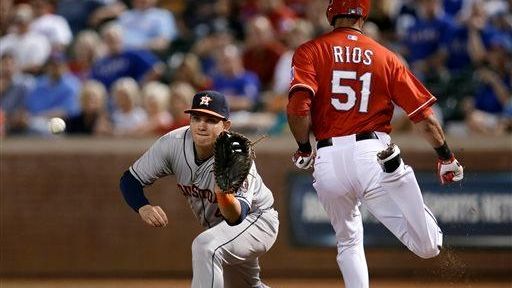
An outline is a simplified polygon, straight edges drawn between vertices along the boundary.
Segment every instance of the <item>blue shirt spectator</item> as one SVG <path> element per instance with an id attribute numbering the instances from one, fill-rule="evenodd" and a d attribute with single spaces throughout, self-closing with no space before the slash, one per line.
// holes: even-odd
<path id="1" fill-rule="evenodd" d="M 57 111 L 64 112 L 64 115 L 70 116 L 78 113 L 80 109 L 78 98 L 78 94 L 80 87 L 80 81 L 70 73 L 65 73 L 58 79 L 54 79 L 48 75 L 44 75 L 40 76 L 36 79 L 36 83 L 34 89 L 27 97 L 25 104 L 28 112 L 33 115 L 43 115 Z"/>
<path id="2" fill-rule="evenodd" d="M 482 83 L 477 89 L 475 94 L 474 101 L 475 108 L 481 111 L 487 112 L 493 114 L 499 114 L 503 112 L 505 107 L 503 104 L 498 98 L 492 86 L 488 84 Z M 504 83 L 510 92 L 512 87 L 506 77 L 503 81 L 503 85 Z"/>
<path id="3" fill-rule="evenodd" d="M 255 73 L 245 70 L 242 61 L 239 49 L 234 45 L 227 45 L 216 54 L 216 69 L 217 73 L 213 74 L 212 78 L 213 84 L 213 89 L 224 94 L 229 98 L 230 110 L 233 111 L 251 111 L 256 108 L 259 101 L 260 81 L 258 77 Z"/>
<path id="4" fill-rule="evenodd" d="M 443 2 L 444 10 L 446 13 L 452 17 L 455 17 L 463 7 L 464 5 L 465 0 L 444 0 Z"/>
<path id="5" fill-rule="evenodd" d="M 144 76 L 152 69 L 154 65 L 159 63 L 158 59 L 151 52 L 140 50 L 135 50 L 131 51 L 123 51 L 118 54 L 109 55 L 99 59 L 92 67 L 92 78 L 101 82 L 108 88 L 110 89 L 111 84 L 122 77 L 131 77 L 138 81 L 142 81 Z"/>
<path id="6" fill-rule="evenodd" d="M 406 34 L 405 44 L 407 48 L 407 52 L 406 59 L 411 63 L 419 60 L 423 60 L 431 56 L 437 52 L 441 43 L 446 41 L 451 37 L 450 32 L 453 26 L 451 19 L 447 17 L 439 17 L 432 19 L 424 19 L 418 18 L 414 24 L 409 28 Z"/>
<path id="7" fill-rule="evenodd" d="M 112 23 L 105 26 L 101 32 L 102 39 L 107 48 L 107 55 L 95 62 L 92 67 L 91 72 L 92 78 L 101 82 L 109 91 L 114 81 L 123 77 L 130 77 L 140 82 L 144 82 L 156 80 L 160 77 L 163 71 L 163 65 L 154 54 L 146 50 L 125 50 L 122 39 L 122 29 L 118 24 Z"/>
<path id="8" fill-rule="evenodd" d="M 231 77 L 221 74 L 216 74 L 213 78 L 213 89 L 221 92 L 226 95 L 230 96 L 239 97 L 246 97 L 250 99 L 255 103 L 259 98 L 260 83 L 258 78 L 256 74 L 249 71 L 245 71 L 244 73 Z"/>
<path id="9" fill-rule="evenodd" d="M 441 45 L 448 55 L 446 62 L 446 66 L 452 71 L 458 71 L 466 69 L 470 67 L 472 62 L 468 49 L 469 29 L 466 25 L 458 24 L 454 24 L 448 32 L 451 37 L 446 37 Z M 486 26 L 479 32 L 482 43 L 489 43 L 489 42 L 495 33 L 491 27 Z"/>

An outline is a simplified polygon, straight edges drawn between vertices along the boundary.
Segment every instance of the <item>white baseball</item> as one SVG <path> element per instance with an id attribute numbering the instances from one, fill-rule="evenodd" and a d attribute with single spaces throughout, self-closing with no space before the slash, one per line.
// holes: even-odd
<path id="1" fill-rule="evenodd" d="M 50 119 L 48 124 L 50 132 L 53 134 L 58 134 L 64 132 L 66 128 L 66 125 L 64 120 L 60 118 L 56 117 Z"/>

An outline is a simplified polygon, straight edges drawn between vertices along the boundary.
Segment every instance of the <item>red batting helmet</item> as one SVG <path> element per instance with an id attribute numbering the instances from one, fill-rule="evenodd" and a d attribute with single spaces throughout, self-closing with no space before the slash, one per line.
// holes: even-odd
<path id="1" fill-rule="evenodd" d="M 331 0 L 326 11 L 326 15 L 329 22 L 333 27 L 336 16 L 345 16 L 360 17 L 367 18 L 370 10 L 370 0 Z"/>

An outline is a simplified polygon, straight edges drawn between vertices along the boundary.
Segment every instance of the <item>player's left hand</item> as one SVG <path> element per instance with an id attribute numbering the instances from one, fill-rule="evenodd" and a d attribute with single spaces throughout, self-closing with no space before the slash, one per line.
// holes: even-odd
<path id="1" fill-rule="evenodd" d="M 142 207 L 138 210 L 139 214 L 143 221 L 147 223 L 149 225 L 155 227 L 164 227 L 168 224 L 168 220 L 166 215 L 162 208 L 158 206 L 153 206 L 148 204 Z"/>
<path id="2" fill-rule="evenodd" d="M 292 160 L 296 167 L 307 170 L 308 169 L 314 164 L 315 153 L 314 151 L 308 152 L 303 152 L 299 150 L 297 150 L 292 157 Z"/>
<path id="3" fill-rule="evenodd" d="M 463 179 L 463 168 L 453 154 L 451 158 L 447 160 L 443 160 L 439 159 L 438 162 L 438 174 L 441 184 L 445 184 L 459 181 Z"/>

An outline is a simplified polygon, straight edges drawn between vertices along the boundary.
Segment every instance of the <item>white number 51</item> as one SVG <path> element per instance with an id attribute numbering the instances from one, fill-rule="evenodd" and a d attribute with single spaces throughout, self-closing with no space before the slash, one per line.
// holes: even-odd
<path id="1" fill-rule="evenodd" d="M 355 104 L 356 100 L 356 93 L 351 86 L 341 85 L 341 80 L 345 79 L 350 80 L 356 80 L 357 78 L 356 72 L 352 71 L 342 71 L 336 70 L 333 71 L 332 84 L 332 93 L 337 94 L 347 94 L 347 101 L 343 103 L 338 99 L 333 97 L 331 100 L 331 103 L 336 110 L 347 111 L 353 108 Z M 362 81 L 361 100 L 359 108 L 359 112 L 364 113 L 368 112 L 368 103 L 370 92 L 370 87 L 372 74 L 368 72 L 359 77 L 359 80 Z"/>

